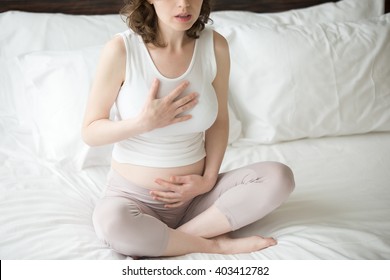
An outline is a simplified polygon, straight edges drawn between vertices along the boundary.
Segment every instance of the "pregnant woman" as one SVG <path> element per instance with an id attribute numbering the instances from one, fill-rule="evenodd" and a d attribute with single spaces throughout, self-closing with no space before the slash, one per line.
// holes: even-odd
<path id="1" fill-rule="evenodd" d="M 230 254 L 256 251 L 276 244 L 276 239 L 259 236 L 231 239 L 228 233 L 259 220 L 282 204 L 289 196 L 295 186 L 292 171 L 282 163 L 270 162 L 257 163 L 224 173 L 219 173 L 228 139 L 228 119 L 227 98 L 230 61 L 227 41 L 220 34 L 205 27 L 210 15 L 210 0 L 129 0 L 122 10 L 130 29 L 116 36 L 107 43 L 102 52 L 86 109 L 82 130 L 84 141 L 92 146 L 114 143 L 111 166 L 104 195 L 97 204 L 92 217 L 97 236 L 116 252 L 132 256 L 173 256 L 196 252 Z M 110 110 L 113 105 L 117 108 L 115 121 L 109 119 Z"/>

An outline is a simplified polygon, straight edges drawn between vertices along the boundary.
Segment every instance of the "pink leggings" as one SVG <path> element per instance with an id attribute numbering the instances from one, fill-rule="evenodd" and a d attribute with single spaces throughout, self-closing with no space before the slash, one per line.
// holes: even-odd
<path id="1" fill-rule="evenodd" d="M 294 189 L 294 179 L 290 168 L 280 163 L 272 162 L 263 162 L 254 164 L 220 174 L 215 187 L 209 192 L 195 198 L 179 208 L 167 209 L 162 203 L 152 200 L 148 189 L 134 185 L 112 169 L 108 177 L 108 183 L 104 197 L 98 202 L 93 214 L 93 223 L 98 237 L 114 250 L 125 255 L 150 256 L 162 256 L 167 246 L 169 238 L 169 228 L 176 228 L 190 220 L 214 204 L 227 218 L 233 231 L 259 220 L 282 204 Z"/>

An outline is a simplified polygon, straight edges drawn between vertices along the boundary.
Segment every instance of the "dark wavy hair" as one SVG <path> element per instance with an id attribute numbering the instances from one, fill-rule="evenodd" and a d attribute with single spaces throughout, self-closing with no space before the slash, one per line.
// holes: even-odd
<path id="1" fill-rule="evenodd" d="M 121 16 L 125 17 L 125 20 L 129 28 L 130 28 L 136 33 L 140 35 L 145 43 L 151 43 L 158 47 L 164 47 L 166 42 L 162 42 L 158 35 L 157 16 L 153 6 L 146 0 L 124 0 L 124 5 L 120 11 Z M 205 24 L 210 20 L 209 17 L 211 10 L 211 0 L 203 0 L 199 17 L 190 29 L 186 31 L 187 36 L 191 38 L 198 39 L 201 31 L 205 28 Z"/>

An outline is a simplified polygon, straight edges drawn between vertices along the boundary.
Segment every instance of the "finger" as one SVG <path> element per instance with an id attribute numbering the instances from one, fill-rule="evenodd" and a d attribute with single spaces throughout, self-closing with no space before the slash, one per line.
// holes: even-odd
<path id="1" fill-rule="evenodd" d="M 189 83 L 188 81 L 184 81 L 178 86 L 170 93 L 165 97 L 168 103 L 169 102 L 174 102 L 175 99 L 188 87 Z"/>
<path id="2" fill-rule="evenodd" d="M 155 182 L 159 185 L 166 188 L 167 191 L 176 192 L 178 190 L 178 186 L 172 182 L 161 179 L 156 179 Z"/>
<path id="3" fill-rule="evenodd" d="M 196 99 L 194 99 L 192 100 L 186 104 L 177 107 L 176 112 L 177 115 L 187 111 L 193 108 L 198 102 L 198 100 Z"/>
<path id="4" fill-rule="evenodd" d="M 164 203 L 165 204 L 171 204 L 176 203 L 181 201 L 181 199 L 174 199 L 158 197 L 153 197 L 153 200 Z"/>
<path id="5" fill-rule="evenodd" d="M 186 121 L 192 118 L 192 115 L 183 115 L 181 116 L 177 116 L 174 118 L 172 120 L 170 124 L 173 124 Z"/>
<path id="6" fill-rule="evenodd" d="M 182 201 L 182 199 L 176 198 L 171 198 L 173 199 L 168 198 L 156 197 L 152 197 L 152 199 L 158 202 L 166 204 L 172 204 L 177 203 Z"/>
<path id="7" fill-rule="evenodd" d="M 151 88 L 150 88 L 148 96 L 149 100 L 153 100 L 157 98 L 157 94 L 159 89 L 159 80 L 156 78 L 155 78 L 152 83 Z"/>
<path id="8" fill-rule="evenodd" d="M 158 199 L 161 199 L 172 200 L 181 198 L 181 195 L 178 193 L 171 192 L 157 191 L 151 191 L 150 194 L 154 197 Z"/>
<path id="9" fill-rule="evenodd" d="M 180 107 L 190 103 L 191 102 L 196 102 L 198 97 L 198 94 L 194 92 L 176 100 L 174 103 L 176 107 Z"/>
<path id="10" fill-rule="evenodd" d="M 174 184 L 183 184 L 188 183 L 189 179 L 189 177 L 187 176 L 171 176 L 170 178 L 170 182 L 172 182 Z"/>
<path id="11" fill-rule="evenodd" d="M 178 203 L 167 204 L 163 206 L 166 208 L 176 208 L 181 206 L 185 203 L 181 202 L 176 202 Z"/>

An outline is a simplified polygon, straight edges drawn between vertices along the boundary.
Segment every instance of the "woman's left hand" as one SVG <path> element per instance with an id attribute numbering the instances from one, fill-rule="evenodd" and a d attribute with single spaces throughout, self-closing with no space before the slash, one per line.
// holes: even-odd
<path id="1" fill-rule="evenodd" d="M 161 186 L 161 190 L 152 190 L 150 193 L 154 200 L 166 203 L 165 206 L 167 208 L 174 208 L 182 206 L 186 202 L 201 194 L 205 193 L 211 190 L 215 183 L 211 181 L 200 175 L 188 175 L 184 176 L 172 176 L 170 180 L 156 179 L 155 182 Z"/>

